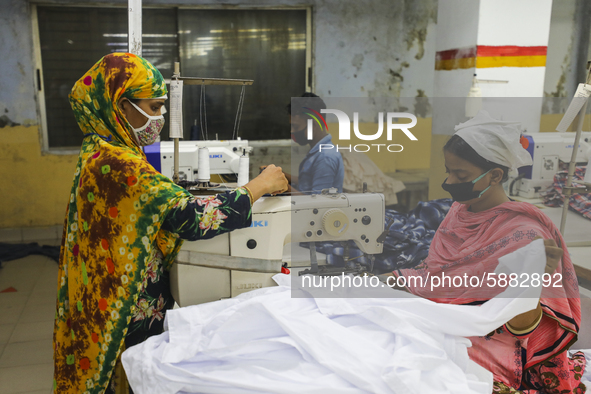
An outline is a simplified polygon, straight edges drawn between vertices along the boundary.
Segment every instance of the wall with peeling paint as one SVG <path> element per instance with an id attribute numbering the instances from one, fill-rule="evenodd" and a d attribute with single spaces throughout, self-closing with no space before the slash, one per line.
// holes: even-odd
<path id="1" fill-rule="evenodd" d="M 42 155 L 37 127 L 15 126 L 0 128 L 0 190 L 0 228 L 7 227 L 49 226 L 61 224 L 64 218 L 67 201 L 72 182 L 77 156 L 67 155 Z"/>
<path id="2" fill-rule="evenodd" d="M 312 6 L 313 44 L 313 75 L 316 93 L 322 96 L 343 97 L 390 97 L 394 99 L 398 97 L 431 97 L 433 91 L 434 41 L 438 0 L 260 0 L 256 2 L 241 0 L 208 1 L 204 0 L 174 0 L 174 6 L 213 6 L 235 8 L 259 6 L 264 7 L 285 7 Z M 36 76 L 33 60 L 32 27 L 28 0 L 0 0 L 0 103 L 0 186 L 0 227 L 43 226 L 60 224 L 63 219 L 64 197 L 68 195 L 76 156 L 42 152 L 36 98 Z M 396 168 L 428 168 L 428 160 L 417 160 L 416 154 L 410 162 L 396 161 Z M 88 1 L 63 0 L 39 0 L 37 4 L 90 4 Z M 144 6 L 173 5 L 169 0 L 144 0 Z M 126 0 L 97 0 L 91 4 L 126 4 Z M 416 108 L 422 117 L 430 118 L 430 108 Z M 430 140 L 427 136 L 421 142 L 428 153 Z M 389 162 L 387 171 L 394 170 L 394 162 Z M 422 152 L 421 147 L 416 147 L 413 152 Z M 430 128 L 424 132 L 430 135 Z"/>
<path id="3" fill-rule="evenodd" d="M 315 71 L 316 93 L 322 96 L 345 97 L 415 97 L 421 94 L 431 97 L 433 90 L 434 51 L 437 2 L 432 0 L 360 1 L 333 1 L 317 1 L 314 24 L 316 39 L 315 52 Z"/>
<path id="4" fill-rule="evenodd" d="M 435 85 L 437 94 L 446 93 L 458 100 L 444 100 L 434 103 L 429 188 L 429 198 L 439 198 L 449 196 L 439 185 L 445 178 L 442 148 L 454 131 L 454 126 L 467 119 L 464 99 L 468 94 L 473 72 L 480 80 L 507 81 L 499 84 L 480 82 L 483 98 L 480 107 L 488 111 L 494 117 L 507 120 L 519 120 L 529 132 L 539 131 L 545 70 L 545 58 L 549 35 L 552 10 L 552 0 L 482 0 L 470 2 L 471 10 L 464 6 L 469 2 L 462 0 L 440 2 L 438 18 L 439 23 L 437 32 Z M 505 99 L 519 97 L 536 99 Z M 473 45 L 471 50 L 465 45 Z"/>
<path id="5" fill-rule="evenodd" d="M 35 85 L 32 63 L 33 48 L 30 28 L 31 24 L 26 1 L 2 0 L 0 4 L 0 51 L 1 55 L 0 60 L 0 127 L 11 126 L 17 124 L 28 125 L 37 124 L 36 105 L 34 93 Z"/>
<path id="6" fill-rule="evenodd" d="M 173 4 L 183 6 L 216 5 L 232 8 L 259 6 L 288 7 L 313 6 L 313 73 L 316 93 L 322 96 L 345 97 L 401 97 L 432 96 L 433 86 L 434 50 L 437 9 L 438 0 L 312 0 L 262 0 L 255 3 L 248 1 L 212 1 L 176 0 Z M 0 31 L 3 42 L 3 53 L 10 52 L 12 56 L 0 58 L 0 70 L 8 70 L 8 75 L 0 77 L 0 112 L 6 108 L 13 114 L 12 121 L 23 124 L 37 124 L 35 109 L 30 100 L 34 99 L 35 76 L 32 64 L 32 41 L 28 2 L 24 0 L 1 0 L 7 4 L 0 16 Z M 91 4 L 88 1 L 60 0 L 39 0 L 37 4 Z M 173 2 L 164 0 L 144 0 L 144 6 L 165 5 Z M 127 0 L 96 0 L 92 4 L 127 4 Z"/>
<path id="7" fill-rule="evenodd" d="M 438 0 L 259 0 L 255 3 L 244 0 L 174 0 L 174 6 L 211 6 L 237 8 L 257 6 L 266 7 L 285 7 L 312 6 L 313 42 L 313 75 L 316 94 L 327 97 L 391 97 L 394 108 L 398 97 L 434 97 L 435 42 Z M 4 180 L 0 185 L 0 227 L 60 224 L 64 210 L 58 202 L 68 192 L 75 155 L 42 154 L 35 95 L 36 76 L 33 64 L 32 30 L 28 0 L 0 0 L 0 113 L 0 176 Z M 589 46 L 588 27 L 590 2 L 583 0 L 553 0 L 544 94 L 551 97 L 569 97 L 580 79 L 581 65 L 586 58 Z M 420 152 L 428 152 L 431 139 L 424 137 L 413 151 L 415 160 L 392 160 L 384 170 L 425 168 L 429 166 L 429 154 L 421 159 Z M 82 0 L 39 0 L 39 4 L 81 4 Z M 430 121 L 431 109 L 419 107 L 407 109 Z M 168 0 L 144 0 L 144 6 L 172 5 Z M 92 4 L 127 4 L 127 0 L 97 0 Z M 546 113 L 557 112 L 553 101 L 544 107 Z M 372 128 L 373 120 L 366 119 Z"/>
<path id="8" fill-rule="evenodd" d="M 547 67 L 544 88 L 544 96 L 549 97 L 565 97 L 572 96 L 574 92 L 571 87 L 572 83 L 572 69 L 571 62 L 574 36 L 576 1 L 570 0 L 553 0 L 552 21 L 550 31 L 550 36 L 547 55 Z M 546 105 L 545 112 L 559 112 L 560 106 L 556 107 L 550 104 L 557 101 L 553 100 Z"/>
<path id="9" fill-rule="evenodd" d="M 554 114 L 563 112 L 574 94 L 577 85 L 585 79 L 585 67 L 590 51 L 590 42 L 589 35 L 591 11 L 591 3 L 585 0 L 553 0 L 549 42 L 548 46 L 544 92 L 546 99 L 543 109 L 544 113 Z M 557 99 L 565 96 L 568 100 Z"/>
<path id="10" fill-rule="evenodd" d="M 70 155 L 48 155 L 42 153 L 35 94 L 36 85 L 34 69 L 32 62 L 33 52 L 30 16 L 27 3 L 23 1 L 1 0 L 0 5 L 0 65 L 0 180 L 0 227 L 52 226 L 62 223 L 70 187 L 77 157 Z"/>

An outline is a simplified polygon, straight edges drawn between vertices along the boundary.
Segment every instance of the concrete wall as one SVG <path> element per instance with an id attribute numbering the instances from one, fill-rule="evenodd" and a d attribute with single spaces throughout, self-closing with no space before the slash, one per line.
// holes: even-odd
<path id="1" fill-rule="evenodd" d="M 434 47 L 437 7 L 437 0 L 272 0 L 246 1 L 144 0 L 144 6 L 209 6 L 234 8 L 260 6 L 265 7 L 283 7 L 312 6 L 313 56 L 313 75 L 316 93 L 322 96 L 347 97 L 431 97 L 433 90 Z M 25 0 L 0 0 L 0 108 L 0 216 L 0 228 L 58 225 L 62 222 L 77 155 L 59 155 L 54 153 L 42 152 L 40 119 L 37 113 L 36 78 L 33 56 L 32 29 L 29 2 Z M 37 4 L 127 5 L 127 0 L 93 1 L 41 0 Z M 421 161 L 415 154 L 409 162 L 397 162 L 398 168 L 429 167 L 428 153 Z M 421 143 L 425 150 L 418 146 L 413 148 L 413 152 L 430 151 L 430 118 Z M 265 149 L 258 149 L 256 161 L 265 162 Z M 271 148 L 269 160 L 280 152 Z M 388 171 L 394 170 L 393 161 L 388 163 Z"/>
<path id="2" fill-rule="evenodd" d="M 468 2 L 463 0 L 440 1 L 436 47 L 435 91 L 438 97 L 453 97 L 457 99 L 436 100 L 433 106 L 433 120 L 429 180 L 429 199 L 441 198 L 449 195 L 439 187 L 445 176 L 442 148 L 454 131 L 454 126 L 468 119 L 463 102 L 469 91 L 474 74 L 481 80 L 480 87 L 483 98 L 479 107 L 488 110 L 492 116 L 500 119 L 520 121 L 529 132 L 539 131 L 545 73 L 546 52 L 550 30 L 552 7 L 552 0 L 481 0 Z M 486 83 L 485 80 L 502 81 L 507 83 Z"/>
<path id="3" fill-rule="evenodd" d="M 73 177 L 77 156 L 69 155 L 42 155 L 39 139 L 38 127 L 15 126 L 0 128 L 0 176 L 2 180 L 0 184 L 0 228 L 9 227 L 49 226 L 61 224 L 63 222 Z"/>
<path id="4" fill-rule="evenodd" d="M 31 25 L 27 1 L 0 0 L 0 73 L 0 127 L 14 125 L 15 123 L 27 126 L 35 125 L 39 122 L 36 111 L 35 88 L 36 90 L 34 69 L 32 64 L 33 58 L 33 48 L 31 30 Z"/>
<path id="5" fill-rule="evenodd" d="M 590 41 L 589 37 L 590 31 L 591 3 L 584 0 L 553 0 L 550 30 L 550 38 L 548 44 L 548 48 L 544 89 L 545 102 L 543 109 L 544 113 L 553 114 L 563 112 L 573 96 L 577 86 L 585 77 L 585 67 L 590 51 Z M 569 98 L 563 101 L 559 98 Z"/>
<path id="6" fill-rule="evenodd" d="M 431 98 L 433 90 L 434 51 L 437 2 L 432 0 L 356 1 L 328 0 L 330 1 L 316 1 L 316 10 L 314 14 L 314 23 L 316 43 L 314 52 L 316 93 L 322 96 L 349 97 L 415 97 L 424 94 Z"/>
<path id="7" fill-rule="evenodd" d="M 438 34 L 437 12 L 442 4 L 463 3 L 462 11 L 479 4 L 476 0 L 314 0 L 259 0 L 255 2 L 244 0 L 205 1 L 201 0 L 144 0 L 144 6 L 205 6 L 235 8 L 259 6 L 264 7 L 313 7 L 312 18 L 313 44 L 312 48 L 313 78 L 316 94 L 327 97 L 389 97 L 395 101 L 399 97 L 463 97 L 465 93 L 451 92 L 452 88 L 466 93 L 471 83 L 447 85 L 448 79 L 439 79 L 435 87 L 435 41 L 453 39 L 451 35 Z M 37 111 L 36 76 L 33 61 L 32 29 L 29 2 L 25 0 L 0 0 L 0 143 L 0 228 L 28 226 L 49 226 L 61 224 L 77 155 L 64 155 L 42 152 L 40 121 Z M 572 96 L 589 51 L 589 12 L 591 2 L 584 0 L 553 0 L 543 93 L 548 99 Z M 422 113 L 417 130 L 420 142 L 409 147 L 409 154 L 378 163 L 385 172 L 430 168 L 439 162 L 430 157 L 431 145 L 440 146 L 442 142 L 431 136 L 431 110 Z M 285 159 L 289 148 L 277 146 L 256 147 L 252 163 L 265 163 Z M 556 113 L 564 102 L 546 101 L 540 131 L 551 131 L 561 118 Z M 68 0 L 39 0 L 39 4 L 127 5 L 127 0 L 98 0 L 93 2 Z M 456 24 L 458 30 L 474 30 L 479 26 L 464 18 L 462 23 Z M 364 127 L 373 131 L 376 124 L 369 122 Z M 448 19 L 458 19 L 456 13 L 447 15 Z M 457 46 L 468 46 L 476 44 L 468 42 Z"/>
<path id="8" fill-rule="evenodd" d="M 32 63 L 33 53 L 30 17 L 27 3 L 23 1 L 1 0 L 0 5 L 0 103 L 0 180 L 0 227 L 48 226 L 62 224 L 74 170 L 76 157 L 69 155 L 47 155 L 42 153 L 40 139 L 35 92 L 36 86 L 34 68 Z"/>

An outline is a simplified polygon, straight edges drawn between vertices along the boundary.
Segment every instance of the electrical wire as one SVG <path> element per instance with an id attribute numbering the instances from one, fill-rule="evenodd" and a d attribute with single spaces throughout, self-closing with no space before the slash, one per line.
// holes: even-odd
<path id="1" fill-rule="evenodd" d="M 208 132 L 207 125 L 205 91 L 205 85 L 203 80 L 201 86 L 200 99 L 199 110 L 200 118 L 200 122 L 202 138 L 204 140 L 208 140 Z"/>
<path id="2" fill-rule="evenodd" d="M 245 89 L 246 84 L 243 84 L 237 110 L 235 121 L 234 128 L 232 136 L 234 140 L 237 138 L 239 130 L 239 126 L 241 121 L 242 112 L 244 103 Z"/>

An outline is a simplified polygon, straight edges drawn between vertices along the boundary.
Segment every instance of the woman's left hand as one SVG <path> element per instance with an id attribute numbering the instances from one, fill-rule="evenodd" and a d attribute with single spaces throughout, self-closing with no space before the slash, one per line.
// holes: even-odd
<path id="1" fill-rule="evenodd" d="M 546 259 L 545 273 L 551 274 L 555 271 L 559 264 L 564 252 L 562 248 L 558 247 L 556 243 L 553 239 L 545 239 L 544 242 L 545 249 Z M 535 239 L 539 239 L 542 237 L 538 237 Z"/>

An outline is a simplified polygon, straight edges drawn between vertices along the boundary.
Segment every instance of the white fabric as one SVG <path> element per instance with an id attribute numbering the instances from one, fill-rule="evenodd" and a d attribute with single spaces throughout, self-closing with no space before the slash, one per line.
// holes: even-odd
<path id="1" fill-rule="evenodd" d="M 523 147 L 520 142 L 521 132 L 519 122 L 510 122 L 497 120 L 493 118 L 484 110 L 480 110 L 476 116 L 466 122 L 460 124 L 455 127 L 456 133 L 461 138 L 467 143 L 482 157 L 490 161 L 513 169 L 533 164 L 531 156 Z"/>
<path id="2" fill-rule="evenodd" d="M 533 309 L 537 305 L 540 288 L 512 288 L 481 306 L 467 306 L 439 304 L 387 288 L 376 288 L 375 296 L 399 294 L 401 298 L 293 298 L 304 294 L 291 292 L 289 275 L 276 275 L 278 286 L 255 290 L 235 298 L 168 311 L 166 318 L 167 331 L 125 351 L 121 358 L 130 384 L 136 394 L 199 393 L 345 393 L 435 393 L 490 394 L 492 390 L 492 374 L 470 360 L 467 353 L 470 341 L 460 336 L 485 335 L 520 313 Z M 517 272 L 542 272 L 545 261 L 543 241 L 539 240 L 501 259 L 504 272 L 510 267 Z M 339 295 L 351 295 L 352 289 L 343 289 Z"/>

